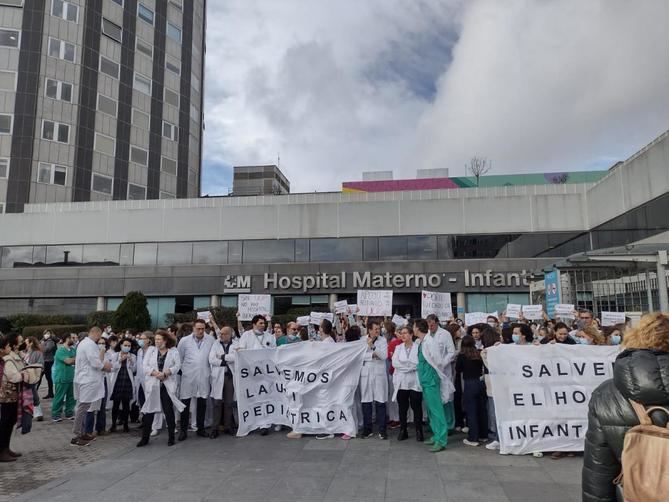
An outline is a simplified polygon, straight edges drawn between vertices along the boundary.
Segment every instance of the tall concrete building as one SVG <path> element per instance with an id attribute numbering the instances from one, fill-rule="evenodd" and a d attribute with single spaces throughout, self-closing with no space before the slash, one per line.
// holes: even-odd
<path id="1" fill-rule="evenodd" d="M 200 182 L 203 116 L 202 111 L 205 43 L 206 0 L 0 0 L 0 211 L 5 212 L 22 212 L 25 204 L 31 203 L 198 197 Z"/>
<path id="2" fill-rule="evenodd" d="M 233 196 L 266 195 L 284 195 L 290 193 L 290 182 L 281 171 L 277 165 L 259 165 L 255 166 L 235 166 L 233 170 Z"/>

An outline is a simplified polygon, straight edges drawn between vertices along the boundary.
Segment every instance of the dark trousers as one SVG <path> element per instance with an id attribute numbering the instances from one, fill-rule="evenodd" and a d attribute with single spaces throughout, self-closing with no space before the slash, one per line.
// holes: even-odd
<path id="1" fill-rule="evenodd" d="M 44 370 L 37 386 L 37 390 L 40 387 L 43 377 L 47 379 L 48 388 L 47 397 L 54 397 L 54 389 L 52 377 L 52 369 L 54 362 L 52 361 L 44 361 Z"/>
<path id="2" fill-rule="evenodd" d="M 422 427 L 422 393 L 412 390 L 399 390 L 397 393 L 397 399 L 399 411 L 399 417 L 402 431 L 407 429 L 407 415 L 410 406 L 413 411 L 414 419 L 414 423 L 417 428 Z"/>
<path id="3" fill-rule="evenodd" d="M 11 403 L 0 403 L 0 452 L 3 452 L 9 449 L 11 435 L 17 420 L 18 402 Z"/>
<path id="4" fill-rule="evenodd" d="M 231 430 L 235 425 L 233 414 L 233 408 L 234 386 L 232 374 L 228 371 L 227 371 L 224 378 L 223 399 L 214 399 L 213 418 L 213 423 L 212 428 L 216 430 L 222 423 L 224 430 Z"/>
<path id="5" fill-rule="evenodd" d="M 467 420 L 467 425 L 469 428 L 468 439 L 475 442 L 488 438 L 487 397 L 484 382 L 479 379 L 465 379 L 463 395 L 464 408 Z"/>
<path id="6" fill-rule="evenodd" d="M 106 415 L 107 387 L 107 381 L 105 377 L 104 382 L 105 394 L 101 402 L 100 409 L 96 412 L 89 412 L 86 414 L 84 430 L 85 433 L 92 434 L 94 429 L 99 433 L 106 429 Z"/>
<path id="7" fill-rule="evenodd" d="M 130 412 L 130 399 L 118 399 L 113 401 L 112 411 L 111 415 L 112 421 L 112 427 L 115 427 L 119 418 L 121 419 L 121 423 L 125 426 L 127 426 Z"/>
<path id="8" fill-rule="evenodd" d="M 171 399 L 164 385 L 160 384 L 160 398 L 162 411 L 165 416 L 167 425 L 168 437 L 170 440 L 174 440 L 174 434 L 176 425 L 175 418 L 174 407 Z M 148 440 L 150 436 L 155 413 L 147 413 L 143 415 L 142 422 L 142 437 Z"/>
<path id="9" fill-rule="evenodd" d="M 455 385 L 454 401 L 455 427 L 463 427 L 464 425 L 463 395 L 462 386 L 462 379 L 459 373 L 454 383 Z"/>
<path id="10" fill-rule="evenodd" d="M 197 398 L 196 417 L 197 430 L 204 430 L 204 426 L 207 398 Z M 183 399 L 182 402 L 185 406 L 185 407 L 180 416 L 180 427 L 182 432 L 187 432 L 189 427 L 190 413 L 190 406 L 191 398 Z"/>
<path id="11" fill-rule="evenodd" d="M 376 417 L 376 421 L 379 433 L 385 434 L 386 432 L 387 419 L 386 414 L 386 403 L 374 401 Z M 371 433 L 373 428 L 372 417 L 372 402 L 362 402 L 363 421 L 363 433 L 367 434 Z"/>

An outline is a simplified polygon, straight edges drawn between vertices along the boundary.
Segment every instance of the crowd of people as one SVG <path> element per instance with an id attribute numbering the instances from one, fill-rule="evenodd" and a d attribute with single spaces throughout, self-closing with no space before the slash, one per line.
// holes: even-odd
<path id="1" fill-rule="evenodd" d="M 43 376 L 49 389 L 43 399 L 52 399 L 51 421 L 73 420 L 72 446 L 85 446 L 100 436 L 128 431 L 132 422 L 141 424 L 140 448 L 165 429 L 168 446 L 187 439 L 190 432 L 215 440 L 221 433 L 235 435 L 236 428 L 234 384 L 231 367 L 239 350 L 274 347 L 297 343 L 344 343 L 363 340 L 368 347 L 361 372 L 357 397 L 359 412 L 358 437 L 388 439 L 389 430 L 397 430 L 397 441 L 409 439 L 411 422 L 413 436 L 435 453 L 446 448 L 449 436 L 457 432 L 465 433 L 464 445 L 499 450 L 491 379 L 487 367 L 487 350 L 499 344 L 542 346 L 548 344 L 618 345 L 625 340 L 626 325 L 601 328 L 591 311 L 581 309 L 572 319 L 535 321 L 489 316 L 487 322 L 466 327 L 460 319 L 452 318 L 442 322 L 433 314 L 423 319 L 408 319 L 399 327 L 388 319 L 339 314 L 316 325 L 302 326 L 293 321 L 284 326 L 258 314 L 249 325 L 218 326 L 214 317 L 154 331 L 113 333 L 110 327 L 93 327 L 86 333 L 55 336 L 45 331 L 42 340 L 13 333 L 0 337 L 0 354 L 3 360 L 0 390 L 0 462 L 13 462 L 21 455 L 9 449 L 12 430 L 26 408 L 22 395 L 28 396 L 35 420 L 42 420 L 39 390 Z M 25 368 L 44 368 L 37 381 Z M 320 434 L 317 439 L 334 439 L 332 434 Z M 288 438 L 300 438 L 301 434 L 289 431 Z M 267 435 L 271 429 L 265 428 L 259 434 Z M 105 422 L 111 409 L 110 426 Z M 432 436 L 424 434 L 428 426 Z M 564 455 L 556 451 L 554 459 Z"/>

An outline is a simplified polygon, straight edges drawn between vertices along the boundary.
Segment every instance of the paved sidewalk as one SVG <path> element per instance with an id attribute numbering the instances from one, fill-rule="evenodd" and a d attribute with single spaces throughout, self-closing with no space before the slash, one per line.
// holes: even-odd
<path id="1" fill-rule="evenodd" d="M 0 499 L 7 500 L 21 492 L 16 501 L 162 501 L 222 501 L 249 502 L 270 500 L 280 502 L 354 501 L 367 502 L 456 501 L 507 502 L 512 501 L 575 502 L 580 500 L 580 476 L 581 458 L 566 458 L 556 461 L 549 458 L 503 456 L 480 447 L 466 447 L 461 443 L 462 435 L 454 436 L 446 451 L 434 455 L 412 438 L 401 443 L 393 439 L 342 440 L 286 439 L 285 434 L 273 432 L 267 437 L 252 435 L 246 438 L 222 436 L 215 440 L 197 438 L 192 432 L 187 441 L 168 448 L 166 433 L 152 439 L 149 446 L 139 449 L 134 446 L 138 438 L 133 434 L 119 434 L 100 438 L 85 449 L 68 446 L 70 424 L 36 423 L 35 432 L 16 439 L 12 444 L 26 455 L 17 462 L 0 467 Z"/>

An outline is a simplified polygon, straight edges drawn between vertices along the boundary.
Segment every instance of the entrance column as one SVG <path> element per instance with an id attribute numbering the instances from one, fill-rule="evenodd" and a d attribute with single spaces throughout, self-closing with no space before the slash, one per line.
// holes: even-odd
<path id="1" fill-rule="evenodd" d="M 333 312 L 334 312 L 335 307 L 334 304 L 338 301 L 337 298 L 338 298 L 337 294 L 332 293 L 330 294 L 329 295 L 329 300 L 328 302 L 330 311 Z"/>
<path id="2" fill-rule="evenodd" d="M 669 311 L 669 301 L 668 288 L 666 276 L 666 267 L 669 263 L 667 250 L 658 250 L 657 265 L 657 279 L 659 303 L 659 309 L 661 312 L 665 312 Z"/>
<path id="3" fill-rule="evenodd" d="M 105 311 L 106 309 L 106 300 L 104 296 L 98 296 L 97 299 L 96 307 L 96 311 Z"/>
<path id="4" fill-rule="evenodd" d="M 457 309 L 456 316 L 454 317 L 463 319 L 464 321 L 464 312 L 466 312 L 466 297 L 465 293 L 458 292 L 456 295 Z"/>
<path id="5" fill-rule="evenodd" d="M 211 295 L 210 298 L 210 306 L 215 307 L 220 307 L 220 296 L 218 295 Z"/>

